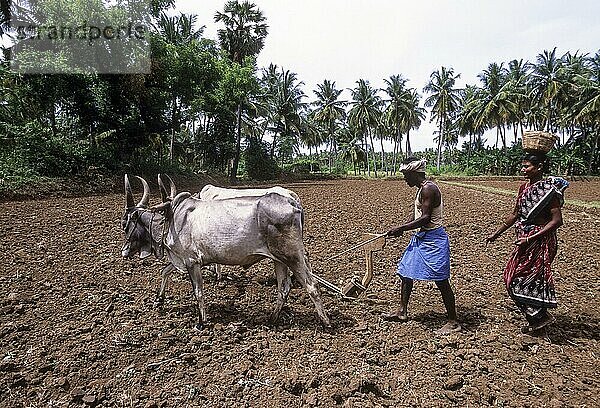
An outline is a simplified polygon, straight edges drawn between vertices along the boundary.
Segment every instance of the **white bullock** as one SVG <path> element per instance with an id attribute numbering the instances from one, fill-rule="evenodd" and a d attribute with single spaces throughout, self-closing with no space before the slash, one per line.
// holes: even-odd
<path id="1" fill-rule="evenodd" d="M 278 186 L 267 188 L 261 188 L 237 189 L 217 187 L 210 184 L 208 184 L 198 193 L 198 197 L 203 200 L 218 200 L 230 198 L 245 197 L 254 197 L 263 196 L 270 193 L 276 193 L 286 197 L 292 198 L 294 200 L 299 204 L 301 203 L 298 195 L 294 192 L 288 189 Z"/>
<path id="2" fill-rule="evenodd" d="M 274 261 L 278 287 L 277 303 L 271 317 L 272 321 L 276 320 L 288 296 L 291 286 L 290 270 L 307 291 L 324 326 L 330 328 L 330 322 L 324 310 L 318 289 L 307 258 L 302 240 L 302 209 L 295 200 L 275 193 L 257 197 L 242 197 L 208 201 L 191 197 L 190 193 L 182 193 L 152 209 L 148 208 L 149 187 L 143 178 L 139 178 L 145 188 L 141 202 L 134 206 L 129 179 L 125 175 L 126 207 L 122 222 L 126 240 L 122 250 L 123 257 L 130 257 L 137 253 L 145 256 L 153 254 L 160 258 L 165 253 L 173 266 L 182 271 L 187 271 L 191 279 L 199 310 L 197 327 L 201 328 L 206 320 L 204 304 L 202 267 L 209 264 L 240 265 L 247 268 L 266 257 Z"/>
<path id="3" fill-rule="evenodd" d="M 264 196 L 270 193 L 275 193 L 293 199 L 301 208 L 301 202 L 299 196 L 294 192 L 288 189 L 278 186 L 267 188 L 257 188 L 239 189 L 218 187 L 207 183 L 200 191 L 192 196 L 204 200 L 220 200 L 232 198 L 249 197 L 257 197 Z M 165 266 L 161 272 L 161 282 L 155 303 L 156 306 L 164 304 L 164 301 L 166 288 L 169 276 L 176 269 L 170 264 Z M 167 199 L 171 199 L 177 195 L 177 190 L 173 181 L 169 176 L 165 175 L 169 182 L 170 186 L 170 195 L 166 197 L 166 188 L 159 173 L 158 179 L 158 183 L 160 187 L 163 203 Z M 220 264 L 207 265 L 211 271 L 216 274 L 217 280 L 221 280 L 222 276 L 221 268 Z M 304 225 L 304 213 L 302 213 L 301 224 Z"/>

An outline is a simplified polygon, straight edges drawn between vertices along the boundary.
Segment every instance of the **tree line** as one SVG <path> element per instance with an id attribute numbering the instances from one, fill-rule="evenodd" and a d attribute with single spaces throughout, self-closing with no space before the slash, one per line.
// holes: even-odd
<path id="1" fill-rule="evenodd" d="M 324 79 L 308 97 L 296 73 L 273 64 L 259 70 L 255 59 L 262 49 L 269 30 L 266 17 L 256 5 L 247 1 L 230 0 L 213 17 L 219 26 L 217 39 L 206 39 L 195 15 L 173 14 L 174 0 L 153 0 L 151 14 L 151 70 L 149 74 L 108 75 L 91 73 L 54 75 L 14 73 L 10 69 L 10 48 L 4 48 L 0 74 L 0 179 L 14 182 L 40 176 L 54 177 L 96 171 L 109 174 L 127 170 L 163 171 L 167 168 L 227 173 L 233 183 L 240 175 L 261 179 L 276 177 L 280 169 L 331 172 L 395 173 L 400 160 L 409 155 L 425 155 L 435 164 L 434 172 L 455 171 L 470 174 L 515 174 L 520 149 L 519 137 L 524 129 L 543 129 L 561 136 L 552 154 L 554 170 L 563 174 L 599 174 L 600 96 L 600 51 L 592 55 L 576 52 L 558 56 L 555 50 L 541 52 L 533 62 L 514 60 L 504 63 L 491 63 L 478 76 L 478 83 L 460 88 L 455 85 L 460 75 L 447 66 L 433 72 L 422 90 L 408 86 L 408 79 L 399 73 L 386 78 L 382 89 L 375 88 L 366 78 L 357 80 L 348 100 L 342 100 L 343 89 L 330 79 Z M 423 152 L 412 152 L 411 135 L 426 119 L 436 123 L 435 146 Z M 10 35 L 10 9 L 2 8 L 1 34 Z M 77 1 L 71 0 L 72 14 L 84 16 L 86 10 L 77 9 Z M 40 0 L 31 7 L 42 7 L 56 0 Z M 495 141 L 483 139 L 491 130 L 495 135 Z"/>

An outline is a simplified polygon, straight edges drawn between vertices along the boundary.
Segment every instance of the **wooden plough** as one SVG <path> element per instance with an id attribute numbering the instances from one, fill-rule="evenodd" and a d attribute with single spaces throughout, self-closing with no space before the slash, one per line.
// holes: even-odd
<path id="1" fill-rule="evenodd" d="M 364 248 L 365 262 L 366 271 L 360 282 L 353 278 L 342 288 L 339 287 L 319 276 L 313 274 L 320 285 L 331 292 L 341 296 L 345 299 L 355 299 L 365 292 L 373 277 L 373 253 L 383 249 L 386 241 L 386 234 L 376 234 L 366 233 L 362 235 L 362 242 L 353 246 L 342 252 L 332 257 L 327 259 L 327 261 L 335 259 L 342 255 L 362 247 Z"/>

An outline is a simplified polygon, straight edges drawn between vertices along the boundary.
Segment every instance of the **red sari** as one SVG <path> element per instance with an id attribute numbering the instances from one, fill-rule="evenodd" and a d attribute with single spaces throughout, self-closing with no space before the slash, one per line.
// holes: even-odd
<path id="1" fill-rule="evenodd" d="M 530 322 L 534 322 L 546 316 L 546 309 L 557 307 L 554 283 L 551 268 L 551 264 L 555 257 L 558 249 L 556 229 L 532 240 L 528 243 L 515 247 L 509 257 L 504 273 L 504 281 L 510 296 L 524 313 Z M 530 185 L 526 183 L 520 186 L 516 207 L 519 218 L 515 225 L 517 238 L 524 238 L 536 233 L 551 219 L 550 208 L 556 205 L 557 199 L 559 207 L 563 203 L 562 194 L 568 183 L 561 179 L 548 178 Z M 542 225 L 538 225 L 540 219 L 544 221 Z"/>

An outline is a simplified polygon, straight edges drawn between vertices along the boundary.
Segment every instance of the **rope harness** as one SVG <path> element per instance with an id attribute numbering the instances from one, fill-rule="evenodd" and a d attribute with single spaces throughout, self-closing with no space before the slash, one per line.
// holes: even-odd
<path id="1" fill-rule="evenodd" d="M 162 228 L 160 241 L 155 241 L 153 234 L 153 226 L 156 213 L 155 210 L 135 207 L 124 228 L 126 232 L 131 223 L 135 221 L 133 228 L 127 234 L 125 241 L 121 249 L 121 251 L 125 250 L 126 246 L 131 243 L 131 238 L 138 224 L 141 224 L 144 229 L 146 229 L 145 225 L 140 222 L 143 213 L 149 212 L 152 214 L 147 231 L 149 232 L 151 244 L 151 254 L 160 257 L 164 254 L 164 248 L 166 245 L 165 240 L 168 222 L 165 216 L 162 224 Z M 156 242 L 159 244 L 160 255 L 152 244 Z"/>
<path id="2" fill-rule="evenodd" d="M 155 216 L 159 209 L 153 208 L 148 209 L 139 207 L 133 207 L 133 212 L 126 224 L 124 229 L 127 231 L 127 229 L 134 220 L 135 215 L 135 225 L 127 235 L 124 243 L 121 249 L 123 251 L 126 247 L 127 244 L 131 244 L 131 237 L 138 224 L 140 224 L 141 214 L 148 212 L 153 213 L 148 228 L 151 243 L 158 243 L 159 254 L 153 245 L 151 245 L 151 253 L 159 258 L 164 255 L 166 244 L 166 237 L 168 232 L 169 222 L 170 222 L 167 216 L 163 216 L 160 241 L 155 241 L 153 235 L 153 225 Z M 182 202 L 180 200 L 175 206 L 171 206 L 168 211 L 174 212 L 175 208 Z M 145 228 L 143 222 L 141 227 Z"/>

